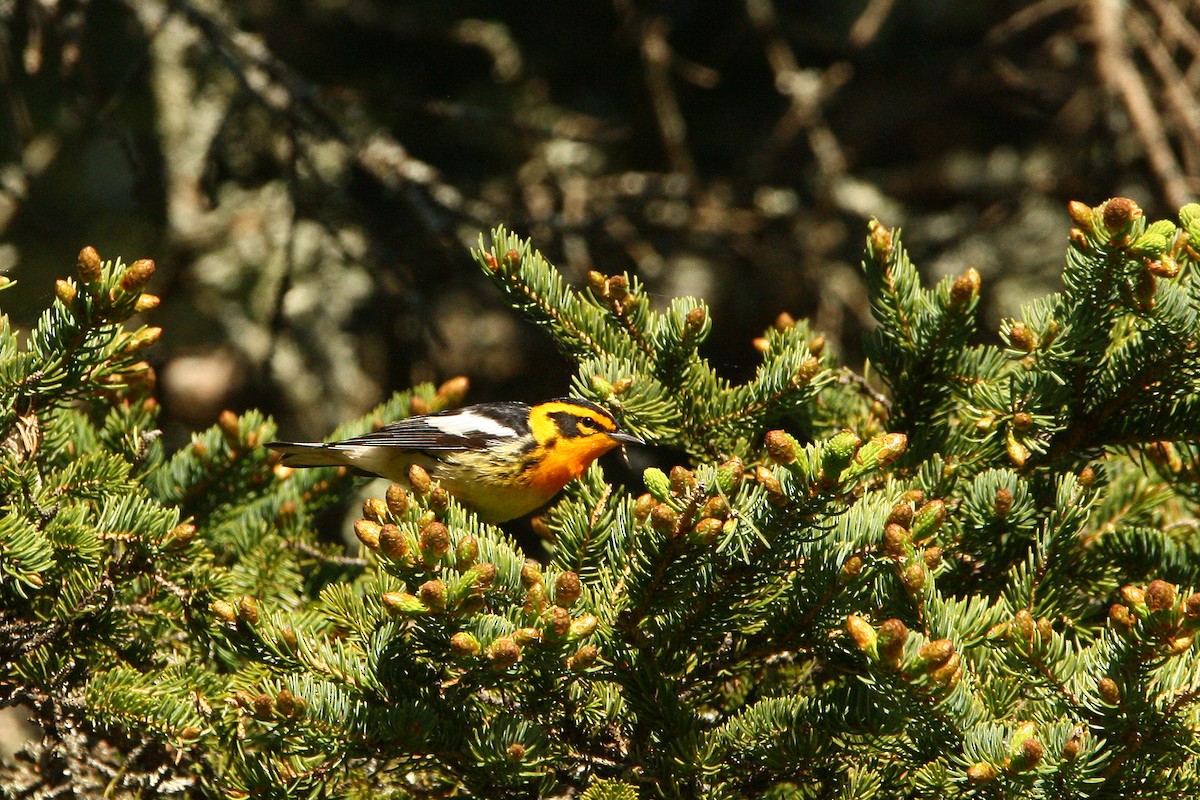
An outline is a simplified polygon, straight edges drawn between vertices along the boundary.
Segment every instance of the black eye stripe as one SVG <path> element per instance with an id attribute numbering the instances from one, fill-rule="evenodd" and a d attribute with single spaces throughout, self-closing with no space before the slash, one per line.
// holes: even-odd
<path id="1" fill-rule="evenodd" d="M 549 414 L 559 432 L 566 438 L 572 438 L 581 436 L 592 435 L 599 432 L 609 432 L 599 421 L 591 417 L 579 415 L 565 411 L 557 411 Z"/>

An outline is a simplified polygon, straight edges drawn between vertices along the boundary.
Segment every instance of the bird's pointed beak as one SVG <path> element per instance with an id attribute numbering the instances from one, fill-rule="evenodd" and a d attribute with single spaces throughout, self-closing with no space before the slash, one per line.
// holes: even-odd
<path id="1" fill-rule="evenodd" d="M 609 437 L 623 444 L 631 444 L 644 445 L 647 443 L 644 440 L 634 435 L 620 431 L 608 433 Z"/>

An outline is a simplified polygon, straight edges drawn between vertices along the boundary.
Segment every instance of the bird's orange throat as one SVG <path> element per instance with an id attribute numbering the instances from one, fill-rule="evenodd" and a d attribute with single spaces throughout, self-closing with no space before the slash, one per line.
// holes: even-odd
<path id="1" fill-rule="evenodd" d="M 554 495 L 572 480 L 579 477 L 593 461 L 616 447 L 619 443 L 606 436 L 596 435 L 571 439 L 560 439 L 554 447 L 549 448 L 544 457 L 531 471 L 529 485 L 545 495 Z"/>

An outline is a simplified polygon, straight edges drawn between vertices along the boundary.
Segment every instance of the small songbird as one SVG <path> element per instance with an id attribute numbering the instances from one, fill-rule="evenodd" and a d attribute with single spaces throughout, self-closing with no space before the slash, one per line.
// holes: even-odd
<path id="1" fill-rule="evenodd" d="M 282 453 L 282 465 L 289 467 L 344 466 L 406 484 L 411 465 L 421 466 L 453 496 L 488 522 L 501 522 L 522 516 L 544 505 L 572 480 L 580 476 L 594 460 L 624 443 L 645 444 L 641 439 L 622 430 L 612 414 L 592 402 L 564 397 L 531 406 L 520 402 L 488 403 L 404 419 L 362 436 L 331 443 L 272 442 L 265 445 Z"/>

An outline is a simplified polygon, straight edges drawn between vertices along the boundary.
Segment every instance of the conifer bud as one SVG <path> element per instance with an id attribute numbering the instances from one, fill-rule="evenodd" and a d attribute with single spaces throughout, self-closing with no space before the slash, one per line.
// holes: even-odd
<path id="1" fill-rule="evenodd" d="M 295 653 L 298 651 L 298 639 L 297 635 L 293 629 L 289 627 L 285 627 L 280 630 L 280 639 L 288 652 Z"/>
<path id="2" fill-rule="evenodd" d="M 237 612 L 233 605 L 227 601 L 223 600 L 215 600 L 210 604 L 209 608 L 218 619 L 226 624 L 233 625 L 237 623 Z"/>
<path id="3" fill-rule="evenodd" d="M 1129 608 L 1122 604 L 1117 603 L 1112 605 L 1109 612 L 1109 618 L 1113 625 L 1123 632 L 1127 632 L 1133 628 L 1136 623 L 1136 620 Z"/>
<path id="4" fill-rule="evenodd" d="M 422 396 L 414 395 L 409 399 L 409 414 L 413 416 L 429 414 L 432 410 L 429 403 Z"/>
<path id="5" fill-rule="evenodd" d="M 585 670 L 592 666 L 597 660 L 599 653 L 598 648 L 593 645 L 584 645 L 577 650 L 567 661 L 567 667 L 574 671 L 580 671 Z"/>
<path id="6" fill-rule="evenodd" d="M 119 285 L 122 290 L 130 293 L 141 290 L 154 274 L 155 264 L 151 259 L 139 259 L 128 266 L 120 278 Z"/>
<path id="7" fill-rule="evenodd" d="M 1002 487 L 996 491 L 993 502 L 993 509 L 995 516 L 1002 519 L 1006 517 L 1010 511 L 1013 503 L 1013 496 L 1010 490 Z"/>
<path id="8" fill-rule="evenodd" d="M 939 639 L 924 643 L 918 651 L 918 660 L 923 669 L 930 672 L 946 664 L 950 657 L 955 654 L 955 648 L 953 642 L 948 639 Z"/>
<path id="9" fill-rule="evenodd" d="M 521 648 L 511 637 L 503 636 L 496 639 L 486 648 L 485 653 L 494 669 L 506 669 L 514 665 L 519 661 L 521 654 Z"/>
<path id="10" fill-rule="evenodd" d="M 239 617 L 251 626 L 257 625 L 260 620 L 260 612 L 256 600 L 252 597 L 248 595 L 244 595 L 239 599 L 238 608 L 238 613 Z"/>
<path id="11" fill-rule="evenodd" d="M 1009 342 L 1014 349 L 1024 352 L 1030 353 L 1037 348 L 1037 339 L 1034 333 L 1023 323 L 1018 321 L 1014 321 L 1009 328 L 1008 335 Z"/>
<path id="12" fill-rule="evenodd" d="M 827 341 L 825 336 L 818 334 L 809 339 L 806 343 L 806 347 L 813 356 L 819 358 L 826 347 Z"/>
<path id="13" fill-rule="evenodd" d="M 717 483 L 722 492 L 728 494 L 734 492 L 739 488 L 744 476 L 744 465 L 741 459 L 735 456 L 719 466 L 717 473 Z"/>
<path id="14" fill-rule="evenodd" d="M 612 385 L 604 376 L 597 374 L 593 374 L 590 380 L 591 387 L 594 394 L 603 400 L 607 400 L 613 393 L 613 389 Z"/>
<path id="15" fill-rule="evenodd" d="M 455 548 L 455 568 L 461 571 L 467 570 L 476 564 L 479 556 L 479 548 L 478 543 L 474 536 L 466 535 L 461 538 Z"/>
<path id="16" fill-rule="evenodd" d="M 527 559 L 522 566 L 520 577 L 522 585 L 527 589 L 539 584 L 543 583 L 544 579 L 539 563 L 531 559 Z"/>
<path id="17" fill-rule="evenodd" d="M 450 503 L 450 496 L 446 489 L 440 486 L 435 486 L 431 491 L 429 495 L 428 502 L 429 508 L 439 515 L 445 512 Z"/>
<path id="18" fill-rule="evenodd" d="M 409 536 L 397 526 L 389 523 L 378 529 L 376 540 L 378 550 L 391 561 L 402 563 L 406 561 L 410 553 Z M 356 523 L 355 530 L 358 535 L 359 527 Z M 363 539 L 361 533 L 359 538 Z"/>
<path id="19" fill-rule="evenodd" d="M 1196 592 L 1188 596 L 1184 601 L 1182 605 L 1182 610 L 1185 616 L 1193 620 L 1200 618 L 1200 592 Z"/>
<path id="20" fill-rule="evenodd" d="M 1180 655 L 1188 650 L 1192 647 L 1194 640 L 1194 635 L 1186 634 L 1172 638 L 1168 643 L 1167 648 L 1170 655 Z"/>
<path id="21" fill-rule="evenodd" d="M 1084 203 L 1075 200 L 1071 200 L 1068 205 L 1068 211 L 1072 221 L 1079 227 L 1085 230 L 1090 230 L 1094 224 L 1094 219 L 1092 209 Z"/>
<path id="22" fill-rule="evenodd" d="M 523 648 L 540 641 L 542 637 L 541 631 L 532 627 L 522 627 L 514 631 L 512 635 L 515 642 Z"/>
<path id="23" fill-rule="evenodd" d="M 240 426 L 238 417 L 232 410 L 226 409 L 220 413 L 217 423 L 226 442 L 230 448 L 236 447 L 240 442 Z"/>
<path id="24" fill-rule="evenodd" d="M 972 764 L 967 770 L 967 776 L 969 781 L 973 784 L 978 785 L 988 783 L 994 781 L 999 775 L 999 771 L 993 764 L 983 761 Z"/>
<path id="25" fill-rule="evenodd" d="M 1145 601 L 1148 608 L 1151 612 L 1165 611 L 1173 608 L 1176 600 L 1176 587 L 1165 581 L 1157 579 L 1151 582 L 1145 591 Z"/>
<path id="26" fill-rule="evenodd" d="M 364 546 L 373 551 L 380 549 L 382 527 L 378 523 L 365 519 L 360 519 L 355 522 L 353 526 L 356 536 Z M 396 528 L 393 524 L 392 528 Z M 394 556 L 389 555 L 390 558 Z"/>
<path id="27" fill-rule="evenodd" d="M 1120 595 L 1124 603 L 1132 609 L 1135 613 L 1139 611 L 1144 611 L 1146 607 L 1145 598 L 1145 593 L 1141 588 L 1127 584 L 1120 589 Z"/>
<path id="28" fill-rule="evenodd" d="M 628 294 L 628 279 L 623 275 L 615 275 L 610 277 L 606 280 L 603 295 L 607 298 L 618 302 L 624 300 Z"/>
<path id="29" fill-rule="evenodd" d="M 728 503 L 725 498 L 719 495 L 714 495 L 707 500 L 700 509 L 699 515 L 702 517 L 711 517 L 723 520 L 729 516 L 730 510 Z"/>
<path id="30" fill-rule="evenodd" d="M 670 482 L 672 494 L 679 496 L 686 494 L 695 487 L 696 481 L 693 474 L 685 468 L 677 465 L 671 468 L 670 475 Z"/>
<path id="31" fill-rule="evenodd" d="M 200 738 L 202 731 L 198 728 L 194 726 L 186 726 L 179 731 L 179 738 L 185 742 L 194 742 Z"/>
<path id="32" fill-rule="evenodd" d="M 775 330 L 782 333 L 795 327 L 795 319 L 787 312 L 781 312 L 777 317 L 773 325 Z"/>
<path id="33" fill-rule="evenodd" d="M 385 497 L 385 502 L 390 513 L 397 518 L 402 517 L 408 509 L 410 504 L 408 494 L 404 487 L 397 483 L 393 483 L 388 488 Z"/>
<path id="34" fill-rule="evenodd" d="M 1091 244 L 1086 233 L 1082 229 L 1072 227 L 1069 232 L 1069 240 L 1074 247 L 1081 251 L 1088 252 L 1092 249 Z"/>
<path id="35" fill-rule="evenodd" d="M 449 648 L 452 655 L 457 658 L 463 659 L 478 656 L 482 650 L 480 643 L 474 635 L 468 632 L 460 631 L 452 636 L 449 642 Z"/>
<path id="36" fill-rule="evenodd" d="M 656 503 L 654 498 L 650 493 L 646 493 L 639 496 L 635 502 L 634 507 L 634 517 L 637 522 L 644 522 L 649 516 Z"/>
<path id="37" fill-rule="evenodd" d="M 613 394 L 619 396 L 627 392 L 632 386 L 634 381 L 632 377 L 627 376 L 619 379 L 613 384 Z"/>
<path id="38" fill-rule="evenodd" d="M 548 596 L 546 588 L 543 583 L 535 583 L 527 588 L 525 597 L 524 610 L 528 613 L 541 614 L 549 604 Z"/>
<path id="39" fill-rule="evenodd" d="M 521 762 L 524 758 L 526 753 L 526 749 L 524 745 L 520 743 L 511 743 L 506 749 L 506 756 L 509 761 L 516 763 Z"/>
<path id="40" fill-rule="evenodd" d="M 1143 216 L 1143 212 L 1137 204 L 1129 198 L 1121 197 L 1116 197 L 1110 199 L 1103 204 L 1101 212 L 1104 226 L 1111 235 L 1123 234 L 1130 224 Z"/>
<path id="41" fill-rule="evenodd" d="M 1036 633 L 1036 624 L 1029 610 L 1022 608 L 1015 614 L 1013 622 L 1012 630 L 1021 637 L 1021 639 L 1027 643 L 1031 643 Z"/>
<path id="42" fill-rule="evenodd" d="M 74 300 L 77 294 L 76 289 L 73 283 L 66 280 L 60 279 L 55 282 L 55 293 L 58 300 L 65 306 L 70 307 Z"/>
<path id="43" fill-rule="evenodd" d="M 499 264 L 498 260 L 494 254 L 489 252 L 483 254 L 483 258 L 487 268 L 492 272 L 496 272 L 499 268 Z"/>
<path id="44" fill-rule="evenodd" d="M 1164 254 L 1158 259 L 1148 262 L 1146 266 L 1150 273 L 1157 277 L 1170 279 L 1175 277 L 1180 273 L 1180 268 L 1176 260 L 1170 256 Z"/>
<path id="45" fill-rule="evenodd" d="M 86 246 L 79 253 L 77 259 L 77 267 L 82 281 L 86 284 L 94 283 L 102 278 L 102 264 L 100 256 L 94 247 Z"/>
<path id="46" fill-rule="evenodd" d="M 1019 433 L 1023 433 L 1029 430 L 1033 424 L 1033 419 L 1031 415 L 1026 412 L 1018 412 L 1013 415 L 1012 423 L 1013 429 Z"/>
<path id="47" fill-rule="evenodd" d="M 363 517 L 368 520 L 378 523 L 382 523 L 387 519 L 388 513 L 388 509 L 386 503 L 382 500 L 378 498 L 369 498 L 363 501 Z"/>
<path id="48" fill-rule="evenodd" d="M 943 665 L 928 671 L 929 678 L 932 683 L 946 690 L 952 689 L 961 676 L 961 659 L 958 653 L 952 653 Z"/>
<path id="49" fill-rule="evenodd" d="M 564 571 L 556 578 L 555 583 L 554 602 L 565 608 L 569 608 L 578 600 L 582 593 L 582 585 L 577 573 L 570 571 Z"/>
<path id="50" fill-rule="evenodd" d="M 946 519 L 946 510 L 945 503 L 939 499 L 933 499 L 923 505 L 915 512 L 912 523 L 912 530 L 913 538 L 919 540 L 927 539 L 936 534 Z"/>
<path id="51" fill-rule="evenodd" d="M 897 524 L 891 523 L 885 527 L 882 543 L 882 549 L 885 554 L 895 559 L 903 559 L 908 553 L 913 544 L 909 531 Z"/>
<path id="52" fill-rule="evenodd" d="M 793 385 L 798 387 L 807 386 L 812 380 L 821 370 L 821 363 L 817 358 L 810 356 L 801 363 L 793 379 Z"/>
<path id="53" fill-rule="evenodd" d="M 547 632 L 555 638 L 560 638 L 564 637 L 569 633 L 571 624 L 571 617 L 568 611 L 563 607 L 556 605 L 550 607 L 543 613 L 542 618 L 544 624 Z"/>
<path id="54" fill-rule="evenodd" d="M 861 651 L 874 655 L 877 651 L 877 634 L 873 627 L 863 618 L 855 614 L 847 616 L 846 629 L 852 640 Z"/>
<path id="55" fill-rule="evenodd" d="M 909 564 L 903 569 L 901 576 L 902 581 L 909 592 L 914 595 L 920 592 L 923 588 L 926 582 L 927 574 L 923 563 L 918 562 Z"/>
<path id="56" fill-rule="evenodd" d="M 450 544 L 449 533 L 445 525 L 439 522 L 432 522 L 422 528 L 419 535 L 419 547 L 423 553 L 437 559 L 449 552 Z"/>
<path id="57" fill-rule="evenodd" d="M 295 720 L 303 719 L 307 711 L 307 701 L 302 697 L 296 696 L 284 689 L 280 694 L 276 701 L 278 707 L 283 711 L 283 702 L 282 697 L 285 693 L 290 696 L 291 700 L 288 704 L 288 710 L 284 713 L 288 719 Z"/>
<path id="58" fill-rule="evenodd" d="M 707 321 L 707 314 L 703 307 L 698 306 L 691 309 L 687 314 L 685 318 L 685 322 L 686 330 L 693 336 L 701 333 L 705 326 Z"/>
<path id="59" fill-rule="evenodd" d="M 405 616 L 428 613 L 429 609 L 420 599 L 411 593 L 403 592 L 386 592 L 381 597 L 381 601 L 386 611 L 391 614 Z"/>
<path id="60" fill-rule="evenodd" d="M 1086 729 L 1081 725 L 1076 727 L 1064 745 L 1062 753 L 1063 760 L 1069 763 L 1075 761 L 1078 757 L 1082 749 L 1082 740 L 1086 733 Z"/>
<path id="61" fill-rule="evenodd" d="M 678 523 L 678 514 L 665 503 L 661 503 L 654 506 L 650 515 L 650 519 L 651 527 L 660 534 L 667 535 L 671 535 L 676 531 L 676 527 Z"/>
<path id="62" fill-rule="evenodd" d="M 446 607 L 447 595 L 445 584 L 440 580 L 435 580 L 437 579 L 424 582 L 418 589 L 417 595 L 421 601 L 423 603 L 432 610 L 441 610 Z"/>
<path id="63" fill-rule="evenodd" d="M 486 591 L 494 582 L 498 570 L 493 562 L 482 562 L 475 565 L 468 570 L 466 574 L 471 576 L 472 584 L 472 589 L 479 592 Z"/>
<path id="64" fill-rule="evenodd" d="M 1080 473 L 1077 479 L 1080 486 L 1086 489 L 1091 487 L 1095 480 L 1096 475 L 1092 467 L 1089 466 L 1084 468 Z"/>
<path id="65" fill-rule="evenodd" d="M 585 614 L 573 620 L 570 625 L 568 633 L 568 639 L 573 640 L 577 640 L 585 638 L 595 632 L 598 625 L 598 620 L 596 616 L 591 614 Z"/>
<path id="66" fill-rule="evenodd" d="M 914 513 L 912 505 L 906 502 L 902 502 L 895 505 L 891 510 L 887 519 L 887 524 L 896 524 L 906 529 L 910 527 L 913 519 Z"/>
<path id="67" fill-rule="evenodd" d="M 431 485 L 431 480 L 427 471 L 418 465 L 414 464 L 408 469 L 408 475 L 409 483 L 415 493 L 419 496 L 424 496 L 430 491 Z"/>
<path id="68" fill-rule="evenodd" d="M 863 558 L 858 555 L 850 555 L 843 563 L 839 577 L 839 581 L 844 584 L 850 582 L 860 574 L 865 564 Z"/>
<path id="69" fill-rule="evenodd" d="M 643 473 L 643 480 L 647 489 L 653 497 L 660 501 L 664 501 L 669 498 L 671 489 L 671 481 L 663 471 L 659 469 L 651 467 L 646 469 Z"/>
<path id="70" fill-rule="evenodd" d="M 839 465 L 843 468 L 855 454 L 863 441 L 853 431 L 843 430 L 830 438 L 825 447 L 826 459 L 835 466 Z"/>
<path id="71" fill-rule="evenodd" d="M 146 327 L 132 334 L 125 349 L 125 353 L 133 353 L 151 346 L 157 342 L 161 336 L 162 332 L 162 327 Z"/>
<path id="72" fill-rule="evenodd" d="M 922 555 L 922 559 L 929 570 L 935 570 L 941 565 L 943 557 L 943 548 L 937 546 L 933 546 L 925 549 Z"/>
<path id="73" fill-rule="evenodd" d="M 979 272 L 973 267 L 969 267 L 966 272 L 955 280 L 952 285 L 950 295 L 953 307 L 961 308 L 965 306 L 978 295 L 981 287 L 981 278 Z"/>
<path id="74" fill-rule="evenodd" d="M 442 383 L 438 388 L 435 395 L 435 401 L 440 408 L 452 408 L 461 404 L 469 391 L 469 379 L 464 376 L 455 376 Z"/>
<path id="75" fill-rule="evenodd" d="M 522 258 L 520 252 L 516 249 L 508 249 L 504 255 L 504 260 L 510 269 L 520 265 Z"/>
<path id="76" fill-rule="evenodd" d="M 196 535 L 197 529 L 195 525 L 190 523 L 181 523 L 170 530 L 164 540 L 164 546 L 171 550 L 179 550 L 189 545 Z"/>
<path id="77" fill-rule="evenodd" d="M 878 221 L 872 220 L 869 227 L 868 245 L 875 260 L 881 262 L 887 262 L 891 260 L 894 246 L 892 234 Z"/>
<path id="78" fill-rule="evenodd" d="M 1011 431 L 1007 434 L 1006 441 L 1006 451 L 1010 461 L 1017 467 L 1020 468 L 1024 466 L 1030 456 L 1030 452 L 1027 447 L 1018 440 Z"/>
<path id="79" fill-rule="evenodd" d="M 1038 739 L 1030 738 L 1023 741 L 1012 762 L 1012 768 L 1019 772 L 1027 771 L 1035 768 L 1044 756 L 1044 747 Z"/>
<path id="80" fill-rule="evenodd" d="M 772 430 L 767 433 L 764 440 L 768 455 L 777 463 L 786 465 L 796 461 L 796 443 L 794 439 L 782 430 Z"/>
<path id="81" fill-rule="evenodd" d="M 603 273 L 595 270 L 590 270 L 587 275 L 587 283 L 589 288 L 598 296 L 603 296 L 607 278 Z"/>
<path id="82" fill-rule="evenodd" d="M 1110 678 L 1106 677 L 1099 680 L 1097 684 L 1097 693 L 1102 700 L 1108 705 L 1113 706 L 1118 706 L 1121 701 L 1121 695 L 1120 690 L 1115 681 Z"/>
<path id="83" fill-rule="evenodd" d="M 715 541 L 723 530 L 724 524 L 721 520 L 711 517 L 705 517 L 698 522 L 692 529 L 692 539 L 698 543 L 707 545 Z"/>
<path id="84" fill-rule="evenodd" d="M 271 720 L 274 716 L 274 701 L 269 695 L 262 693 L 254 697 L 252 706 L 254 716 L 259 719 L 264 720 Z"/>
<path id="85" fill-rule="evenodd" d="M 881 658 L 894 666 L 898 665 L 902 656 L 908 633 L 907 627 L 900 619 L 892 618 L 885 621 L 880 627 L 877 634 L 878 650 Z"/>
<path id="86" fill-rule="evenodd" d="M 158 307 L 162 300 L 156 295 L 145 293 L 141 293 L 135 303 L 134 310 L 137 313 L 144 313 Z"/>

